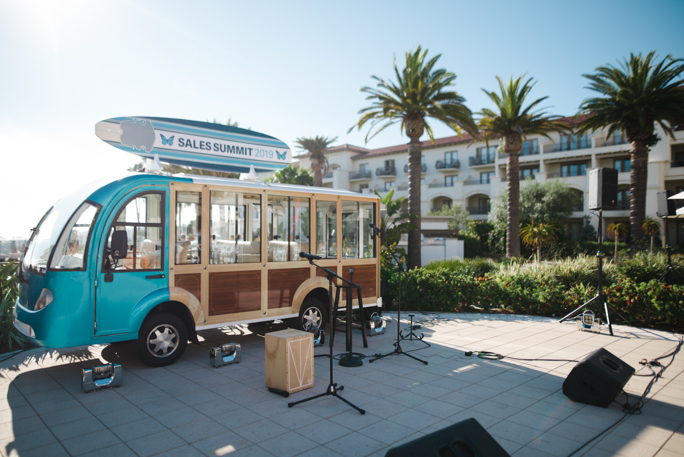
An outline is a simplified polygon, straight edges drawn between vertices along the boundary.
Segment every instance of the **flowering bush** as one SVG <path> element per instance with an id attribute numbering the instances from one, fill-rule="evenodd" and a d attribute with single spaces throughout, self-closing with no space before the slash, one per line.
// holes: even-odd
<path id="1" fill-rule="evenodd" d="M 444 263 L 452 268 L 435 267 L 410 270 L 402 282 L 402 309 L 420 311 L 463 312 L 499 312 L 562 317 L 595 296 L 597 284 L 595 259 L 580 258 L 556 263 L 548 267 L 531 267 L 513 263 L 501 265 L 495 270 L 482 274 L 460 262 Z M 659 276 L 660 261 L 651 258 L 649 262 L 643 261 L 643 269 L 639 270 L 638 261 L 624 262 L 624 269 L 608 262 L 604 268 L 604 293 L 608 302 L 617 312 L 633 323 L 683 325 L 684 321 L 684 285 L 669 286 L 659 282 L 654 276 Z M 383 270 L 382 274 L 386 289 L 383 300 L 389 309 L 398 296 L 399 272 Z M 599 315 L 603 315 L 603 304 L 598 302 L 589 308 Z"/>

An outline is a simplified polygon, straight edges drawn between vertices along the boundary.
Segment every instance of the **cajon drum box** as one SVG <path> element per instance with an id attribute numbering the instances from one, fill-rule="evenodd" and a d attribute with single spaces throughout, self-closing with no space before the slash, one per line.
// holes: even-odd
<path id="1" fill-rule="evenodd" d="M 297 392 L 314 386 L 313 350 L 313 333 L 288 329 L 265 334 L 265 352 L 266 386 L 291 393 Z"/>

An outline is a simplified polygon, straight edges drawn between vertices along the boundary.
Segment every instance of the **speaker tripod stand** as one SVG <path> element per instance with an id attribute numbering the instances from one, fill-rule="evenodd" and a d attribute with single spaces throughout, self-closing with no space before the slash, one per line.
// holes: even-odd
<path id="1" fill-rule="evenodd" d="M 606 320 L 610 335 L 613 336 L 612 325 L 610 321 L 609 308 L 624 320 L 627 321 L 624 317 L 617 312 L 613 307 L 608 304 L 606 297 L 602 289 L 602 262 L 605 255 L 602 250 L 602 242 L 603 238 L 602 231 L 602 209 L 599 209 L 598 222 L 598 242 L 597 249 L 598 275 L 597 294 L 592 298 L 561 319 L 560 320 L 561 323 L 575 316 L 583 309 L 596 302 L 599 304 L 603 303 Z"/>
<path id="2" fill-rule="evenodd" d="M 288 407 L 290 408 L 298 404 L 326 396 L 332 396 L 339 399 L 358 411 L 360 414 L 365 415 L 365 410 L 361 409 L 339 395 L 338 393 L 344 389 L 344 386 L 339 386 L 333 380 L 333 337 L 329 338 L 330 380 L 325 392 L 299 401 L 288 403 Z M 331 330 L 331 334 L 334 334 L 334 320 L 333 315 L 334 311 L 333 292 L 333 278 L 337 278 L 351 285 L 356 286 L 356 285 L 342 278 L 332 271 L 318 265 L 313 262 L 314 259 L 321 259 L 321 257 L 301 252 L 299 256 L 309 260 L 310 264 L 315 266 L 321 270 L 327 273 L 327 279 L 329 283 L 329 327 Z"/>
<path id="3" fill-rule="evenodd" d="M 397 305 L 398 310 L 397 321 L 397 340 L 394 344 L 395 348 L 394 351 L 384 354 L 378 354 L 373 358 L 369 360 L 369 364 L 379 359 L 394 355 L 404 355 L 416 360 L 426 365 L 428 364 L 428 362 L 418 358 L 402 350 L 401 345 L 401 340 L 406 338 L 401 336 L 401 292 L 402 278 L 407 275 L 406 271 L 402 263 L 399 262 L 393 251 L 389 250 L 390 253 L 400 269 L 402 273 L 399 277 Z M 412 319 L 413 315 L 411 315 L 411 332 L 406 336 L 414 340 Z M 379 229 L 371 224 L 375 236 L 379 235 Z M 429 348 L 430 344 L 422 340 L 422 335 L 420 338 L 417 337 L 414 339 L 426 344 Z"/>
<path id="4" fill-rule="evenodd" d="M 684 276 L 680 273 L 672 266 L 671 255 L 671 247 L 669 244 L 668 216 L 660 216 L 665 222 L 665 239 L 668 262 L 667 266 L 665 270 L 659 279 L 660 282 L 664 282 L 669 285 L 673 284 L 672 283 L 672 278 L 671 277 L 673 274 L 679 277 L 680 280 L 684 280 Z"/>

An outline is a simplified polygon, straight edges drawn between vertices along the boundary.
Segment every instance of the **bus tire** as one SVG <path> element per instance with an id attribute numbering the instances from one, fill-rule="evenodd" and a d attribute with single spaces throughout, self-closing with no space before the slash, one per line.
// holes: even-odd
<path id="1" fill-rule="evenodd" d="M 172 314 L 166 313 L 156 313 L 147 317 L 140 329 L 138 339 L 136 345 L 138 356 L 142 362 L 149 366 L 156 367 L 166 366 L 171 364 L 178 360 L 183 354 L 186 348 L 188 336 L 186 326 L 180 318 Z"/>
<path id="2" fill-rule="evenodd" d="M 296 322 L 296 327 L 301 330 L 305 331 L 309 331 L 314 324 L 321 330 L 326 327 L 328 317 L 326 307 L 321 301 L 314 297 L 311 297 L 304 300 L 300 309 L 299 316 Z"/>

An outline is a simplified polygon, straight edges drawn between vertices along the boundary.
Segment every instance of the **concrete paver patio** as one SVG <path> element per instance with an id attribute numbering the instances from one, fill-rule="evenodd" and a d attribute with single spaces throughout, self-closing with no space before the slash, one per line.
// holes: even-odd
<path id="1" fill-rule="evenodd" d="M 338 399 L 326 397 L 289 408 L 286 403 L 324 392 L 329 380 L 328 358 L 315 358 L 315 387 L 284 398 L 268 392 L 264 383 L 265 363 L 263 334 L 285 328 L 282 324 L 258 325 L 201 332 L 202 346 L 190 345 L 182 359 L 171 367 L 151 369 L 139 363 L 128 345 L 94 346 L 72 350 L 31 349 L 0 363 L 0 450 L 4 456 L 196 456 L 382 456 L 391 448 L 471 417 L 477 419 L 511 456 L 567 456 L 619 419 L 619 424 L 574 455 L 660 457 L 684 456 L 684 353 L 679 353 L 649 393 L 640 415 L 625 415 L 617 402 L 604 409 L 571 401 L 561 393 L 562 383 L 576 363 L 560 361 L 487 360 L 463 355 L 465 351 L 488 351 L 523 359 L 578 359 L 602 346 L 644 375 L 651 372 L 637 363 L 644 358 L 650 360 L 671 352 L 677 345 L 679 335 L 624 326 L 614 326 L 615 336 L 577 331 L 575 324 L 540 317 L 467 314 L 416 314 L 416 318 L 431 347 L 410 353 L 429 362 L 427 366 L 408 357 L 395 355 L 354 369 L 334 365 L 334 381 L 345 386 L 341 396 L 367 411 L 363 416 Z M 81 368 L 97 365 L 102 361 L 122 363 L 125 383 L 119 388 L 85 394 L 81 391 Z M 354 332 L 354 351 L 370 355 L 392 351 L 396 335 L 396 314 L 387 313 L 388 333 L 368 339 L 370 347 L 363 349 L 359 330 Z M 213 368 L 208 364 L 210 347 L 234 341 L 242 344 L 242 363 Z M 642 394 L 651 378 L 633 375 L 625 389 L 632 404 Z M 344 352 L 344 335 L 337 332 L 334 354 Z M 422 348 L 423 343 L 402 341 L 404 352 Z M 316 348 L 316 354 L 328 353 L 328 347 Z M 403 314 L 402 329 L 409 327 Z"/>

